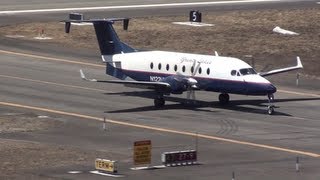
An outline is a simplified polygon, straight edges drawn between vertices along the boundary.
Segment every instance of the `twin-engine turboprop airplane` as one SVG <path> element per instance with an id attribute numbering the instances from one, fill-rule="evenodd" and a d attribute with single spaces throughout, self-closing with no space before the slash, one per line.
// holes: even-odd
<path id="1" fill-rule="evenodd" d="M 157 108 L 165 105 L 164 95 L 177 94 L 181 94 L 186 91 L 188 100 L 195 100 L 195 90 L 211 91 L 220 93 L 219 100 L 221 104 L 227 104 L 229 101 L 229 94 L 236 94 L 260 96 L 267 96 L 269 101 L 268 114 L 274 113 L 273 95 L 276 91 L 276 87 L 263 77 L 267 76 L 303 68 L 299 57 L 297 57 L 297 66 L 274 70 L 262 73 L 256 73 L 252 67 L 240 59 L 220 56 L 216 52 L 215 56 L 174 52 L 158 51 L 139 51 L 121 42 L 113 27 L 114 21 L 123 21 L 125 31 L 128 27 L 129 19 L 125 18 L 115 18 L 111 19 L 73 20 L 65 20 L 66 33 L 70 32 L 71 23 L 77 23 L 88 22 L 93 24 L 101 53 L 103 62 L 106 62 L 106 73 L 121 80 L 105 80 L 87 79 L 81 69 L 80 71 L 82 79 L 96 82 L 124 84 L 126 86 L 151 89 L 155 90 L 154 104 Z M 135 81 L 125 80 L 127 76 Z"/>

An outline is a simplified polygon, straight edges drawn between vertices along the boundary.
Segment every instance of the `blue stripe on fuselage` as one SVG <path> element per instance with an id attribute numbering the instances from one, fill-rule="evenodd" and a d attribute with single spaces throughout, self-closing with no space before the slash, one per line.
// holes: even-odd
<path id="1" fill-rule="evenodd" d="M 228 80 L 222 79 L 208 78 L 198 77 L 194 77 L 198 82 L 198 87 L 201 89 L 208 91 L 220 92 L 225 93 L 237 94 L 250 95 L 264 95 L 271 94 L 276 92 L 276 88 L 271 84 L 267 83 L 259 83 L 239 81 Z M 128 70 L 122 69 L 123 72 L 128 76 L 135 80 L 140 81 L 150 81 L 150 76 L 152 77 L 167 78 L 165 77 L 176 75 L 174 74 L 168 74 L 152 72 L 138 71 Z"/>

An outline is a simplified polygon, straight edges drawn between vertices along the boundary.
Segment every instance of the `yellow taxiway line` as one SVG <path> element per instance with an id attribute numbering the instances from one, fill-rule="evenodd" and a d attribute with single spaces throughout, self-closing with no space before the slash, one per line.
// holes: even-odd
<path id="1" fill-rule="evenodd" d="M 108 119 L 106 119 L 106 122 L 120 125 L 138 128 L 140 128 L 157 131 L 170 133 L 182 135 L 191 136 L 207 139 L 214 140 L 231 143 L 235 144 L 246 145 L 248 146 L 261 148 L 279 151 L 283 152 L 296 154 L 308 156 L 318 158 L 320 157 L 320 154 L 310 152 L 291 149 L 268 145 L 249 142 L 218 137 L 216 136 L 208 135 L 199 133 L 195 133 L 184 131 L 164 128 L 145 125 L 138 124 L 119 121 Z M 104 121 L 104 119 L 102 118 L 86 115 L 82 114 L 63 111 L 51 109 L 20 104 L 0 101 L 0 105 L 26 109 L 39 111 L 44 112 L 57 114 L 62 115 L 70 116 L 74 117 L 87 119 L 100 121 Z"/>
<path id="2" fill-rule="evenodd" d="M 20 56 L 27 57 L 35 58 L 37 60 L 41 60 L 54 61 L 67 63 L 83 65 L 91 66 L 96 67 L 101 67 L 105 68 L 105 65 L 102 65 L 91 63 L 82 62 L 70 60 L 58 58 L 49 57 L 37 55 L 24 53 L 9 51 L 4 50 L 0 50 L 0 53 L 14 55 Z M 278 92 L 290 94 L 305 96 L 320 97 L 320 95 L 317 94 L 307 93 L 298 92 L 285 90 L 278 90 Z"/>

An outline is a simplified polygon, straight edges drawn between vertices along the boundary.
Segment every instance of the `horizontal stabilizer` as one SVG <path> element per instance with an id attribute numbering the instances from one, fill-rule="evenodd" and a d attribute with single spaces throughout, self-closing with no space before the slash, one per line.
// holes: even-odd
<path id="1" fill-rule="evenodd" d="M 71 24 L 72 23 L 99 23 L 103 22 L 112 24 L 116 21 L 123 21 L 123 29 L 126 30 L 128 29 L 129 22 L 129 18 L 110 18 L 106 19 L 97 19 L 81 20 L 72 20 L 72 19 L 60 21 L 65 23 L 65 32 L 68 33 L 70 32 Z"/>
<path id="2" fill-rule="evenodd" d="M 87 24 L 89 23 L 93 25 L 98 42 L 101 54 L 102 55 L 111 55 L 127 53 L 135 52 L 137 51 L 133 48 L 122 42 L 121 41 L 118 36 L 114 28 L 113 27 L 113 23 L 116 21 L 123 21 L 123 29 L 127 31 L 129 23 L 129 18 L 109 18 L 107 19 L 91 19 L 87 20 L 79 19 L 80 20 L 74 19 L 70 19 L 61 21 L 65 23 L 65 31 L 66 33 L 70 33 L 71 28 L 72 24 Z"/>

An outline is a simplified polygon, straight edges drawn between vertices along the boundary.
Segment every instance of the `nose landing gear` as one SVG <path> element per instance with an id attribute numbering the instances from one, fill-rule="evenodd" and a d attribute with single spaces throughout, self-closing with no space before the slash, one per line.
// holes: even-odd
<path id="1" fill-rule="evenodd" d="M 274 107 L 275 107 L 273 103 L 274 99 L 274 95 L 272 94 L 268 94 L 268 101 L 269 103 L 267 112 L 270 116 L 271 115 L 274 113 Z"/>

